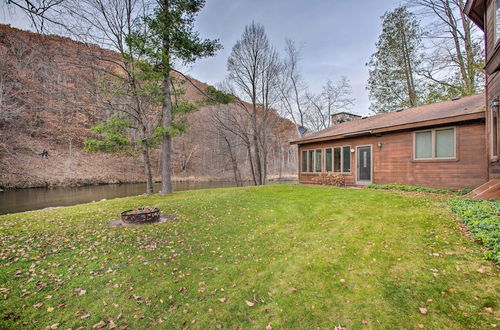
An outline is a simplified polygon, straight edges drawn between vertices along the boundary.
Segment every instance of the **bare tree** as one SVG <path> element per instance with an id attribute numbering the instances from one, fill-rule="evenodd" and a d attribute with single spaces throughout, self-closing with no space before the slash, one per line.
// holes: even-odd
<path id="1" fill-rule="evenodd" d="M 296 125 L 299 136 L 303 136 L 300 127 L 305 127 L 306 125 L 309 108 L 307 104 L 307 87 L 303 80 L 300 69 L 300 59 L 301 57 L 300 50 L 291 39 L 287 39 L 285 49 L 285 57 L 282 68 L 278 88 L 280 99 L 280 107 L 282 111 L 282 115 L 291 120 Z"/>
<path id="2" fill-rule="evenodd" d="M 350 98 L 352 91 L 350 83 L 346 76 L 342 76 L 338 81 L 334 82 L 329 79 L 322 88 L 322 92 L 317 95 L 308 93 L 307 98 L 309 102 L 309 106 L 311 107 L 310 116 L 308 116 L 308 125 L 314 130 L 319 130 L 324 129 L 330 126 L 331 116 L 336 113 L 342 111 L 348 111 L 354 104 L 354 99 Z"/>
<path id="3" fill-rule="evenodd" d="M 240 97 L 237 103 L 241 108 L 246 118 L 239 121 L 239 125 L 244 122 L 246 126 L 239 135 L 246 144 L 254 181 L 256 185 L 266 184 L 267 179 L 268 143 L 268 138 L 276 117 L 272 107 L 277 101 L 277 89 L 280 66 L 278 55 L 270 43 L 262 25 L 253 23 L 245 27 L 242 37 L 234 46 L 228 61 L 228 67 L 229 75 L 227 81 L 231 94 Z"/>
<path id="4" fill-rule="evenodd" d="M 408 4 L 413 7 L 420 16 L 430 20 L 425 32 L 429 45 L 424 55 L 425 65 L 419 73 L 429 80 L 456 94 L 463 95 L 476 94 L 482 87 L 482 65 L 483 59 L 482 40 L 475 26 L 465 14 L 463 0 L 407 0 Z"/>
<path id="5" fill-rule="evenodd" d="M 224 143 L 224 147 L 218 147 L 223 156 L 229 156 L 234 180 L 237 186 L 242 186 L 242 177 L 238 159 L 237 150 L 240 142 L 247 146 L 250 146 L 250 139 L 246 133 L 248 129 L 239 122 L 242 118 L 235 116 L 239 109 L 235 109 L 228 105 L 219 105 L 211 107 L 210 112 L 211 125 L 215 134 L 223 139 Z"/>

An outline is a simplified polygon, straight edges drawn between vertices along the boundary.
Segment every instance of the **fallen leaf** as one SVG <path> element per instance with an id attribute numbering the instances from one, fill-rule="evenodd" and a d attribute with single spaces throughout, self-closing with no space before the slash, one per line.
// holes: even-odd
<path id="1" fill-rule="evenodd" d="M 417 324 L 417 327 L 420 328 L 424 328 L 425 327 L 424 324 Z"/>
<path id="2" fill-rule="evenodd" d="M 47 312 L 51 312 L 55 309 L 52 307 L 48 307 L 47 310 Z"/>
<path id="3" fill-rule="evenodd" d="M 272 327 L 270 322 L 265 328 L 267 330 L 272 330 Z"/>
<path id="4" fill-rule="evenodd" d="M 247 300 L 245 300 L 246 305 L 250 307 L 253 307 L 255 304 Z"/>
<path id="5" fill-rule="evenodd" d="M 219 299 L 218 299 L 221 303 L 225 303 L 226 302 L 226 298 L 224 297 Z"/>
<path id="6" fill-rule="evenodd" d="M 103 321 L 101 321 L 98 323 L 93 325 L 94 330 L 95 329 L 99 329 L 105 326 L 107 324 Z"/>
<path id="7" fill-rule="evenodd" d="M 484 310 L 489 313 L 493 313 L 494 311 L 495 310 L 491 307 L 485 307 Z"/>
<path id="8" fill-rule="evenodd" d="M 427 315 L 428 311 L 426 308 L 421 308 L 423 307 L 419 308 L 420 313 L 425 315 L 426 313 Z"/>
<path id="9" fill-rule="evenodd" d="M 363 324 L 368 324 L 368 320 L 364 319 L 362 319 L 361 322 Z"/>
<path id="10" fill-rule="evenodd" d="M 117 325 L 112 321 L 114 320 L 110 320 L 108 327 L 109 329 L 113 329 L 117 327 Z"/>

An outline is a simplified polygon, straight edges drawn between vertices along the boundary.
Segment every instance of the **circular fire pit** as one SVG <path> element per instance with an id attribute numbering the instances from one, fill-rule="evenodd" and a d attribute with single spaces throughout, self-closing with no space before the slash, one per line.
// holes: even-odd
<path id="1" fill-rule="evenodd" d="M 141 208 L 130 210 L 125 211 L 121 213 L 121 218 L 124 224 L 142 224 L 160 222 L 160 208 L 154 208 L 144 207 L 146 208 Z"/>

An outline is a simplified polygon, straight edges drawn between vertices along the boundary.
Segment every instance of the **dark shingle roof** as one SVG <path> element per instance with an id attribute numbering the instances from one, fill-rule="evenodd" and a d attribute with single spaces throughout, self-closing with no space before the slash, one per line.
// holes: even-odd
<path id="1" fill-rule="evenodd" d="M 291 142 L 294 143 L 300 143 L 318 139 L 338 136 L 349 135 L 383 129 L 401 125 L 422 123 L 423 127 L 427 121 L 456 117 L 477 113 L 485 111 L 485 94 L 479 94 L 463 97 L 457 100 L 450 100 L 416 107 L 396 112 L 391 112 L 372 116 L 362 119 L 350 121 L 334 125 L 326 129 L 308 134 L 301 139 Z"/>

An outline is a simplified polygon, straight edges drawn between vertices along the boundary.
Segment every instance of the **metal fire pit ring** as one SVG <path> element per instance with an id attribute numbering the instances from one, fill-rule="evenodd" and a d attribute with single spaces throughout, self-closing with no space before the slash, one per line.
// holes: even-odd
<path id="1" fill-rule="evenodd" d="M 121 218 L 123 223 L 130 224 L 142 224 L 160 222 L 160 209 L 156 208 L 144 207 L 146 208 L 141 208 L 130 210 L 125 211 L 121 213 Z"/>

